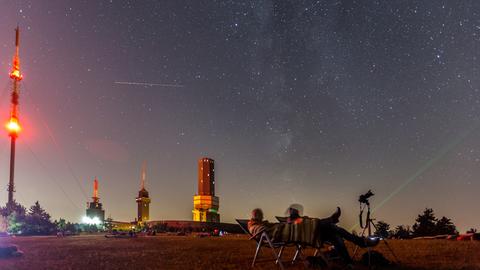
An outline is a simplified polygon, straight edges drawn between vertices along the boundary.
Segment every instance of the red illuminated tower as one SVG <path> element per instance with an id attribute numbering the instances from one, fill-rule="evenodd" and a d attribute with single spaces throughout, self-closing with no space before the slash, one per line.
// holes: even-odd
<path id="1" fill-rule="evenodd" d="M 93 190 L 92 202 L 87 202 L 86 217 L 90 218 L 89 219 L 86 223 L 92 223 L 90 224 L 100 225 L 104 223 L 105 216 L 105 212 L 102 207 L 102 203 L 100 203 L 100 199 L 98 195 L 98 181 L 96 177 L 95 177 L 94 181 Z"/>
<path id="2" fill-rule="evenodd" d="M 10 118 L 6 126 L 9 135 L 11 139 L 10 169 L 10 175 L 8 189 L 8 205 L 10 205 L 14 202 L 13 194 L 15 191 L 14 179 L 15 159 L 15 152 L 16 140 L 21 129 L 19 122 L 18 112 L 19 98 L 19 84 L 22 79 L 22 76 L 20 71 L 19 48 L 19 26 L 15 30 L 16 36 L 15 40 L 15 44 L 16 48 L 15 53 L 13 60 L 12 69 L 9 75 L 13 82 L 13 87 L 11 95 L 11 107 Z"/>
<path id="3" fill-rule="evenodd" d="M 220 216 L 218 212 L 219 206 L 219 198 L 215 194 L 215 179 L 214 160 L 209 158 L 204 157 L 198 160 L 198 193 L 194 197 L 194 208 L 192 212 L 194 221 L 209 222 L 220 222 Z"/>

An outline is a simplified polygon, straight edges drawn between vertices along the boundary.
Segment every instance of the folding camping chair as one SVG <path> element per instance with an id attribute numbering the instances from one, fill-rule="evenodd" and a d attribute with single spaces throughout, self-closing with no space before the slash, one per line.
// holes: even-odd
<path id="1" fill-rule="evenodd" d="M 298 244 L 294 244 L 296 248 L 294 256 L 291 263 L 294 264 L 299 257 L 301 258 L 302 254 L 301 255 L 303 247 L 302 245 L 297 243 Z M 288 218 L 286 217 L 275 216 L 276 219 L 281 223 L 287 223 Z M 281 252 L 283 252 L 283 250 L 286 245 L 281 248 Z"/>
<path id="2" fill-rule="evenodd" d="M 333 257 L 329 256 L 328 256 L 322 252 L 320 248 L 316 247 L 314 247 L 314 252 L 313 257 L 318 256 L 322 258 L 326 263 L 333 260 L 339 259 L 338 255 Z M 296 246 L 296 250 L 294 256 L 292 260 L 292 265 L 300 256 L 300 259 L 304 259 L 302 257 L 302 252 L 306 247 L 302 245 L 297 243 Z M 288 221 L 288 217 L 275 216 L 276 219 L 281 223 L 285 223 Z M 331 244 L 328 242 L 322 242 L 322 246 L 325 244 Z"/>
<path id="3" fill-rule="evenodd" d="M 265 231 L 262 231 L 254 235 L 251 234 L 248 229 L 248 220 L 242 219 L 235 219 L 240 226 L 244 232 L 250 236 L 250 240 L 255 240 L 257 244 L 256 251 L 252 263 L 252 267 L 254 267 L 257 258 L 259 253 L 262 246 L 270 247 L 274 255 L 275 263 L 279 265 L 280 269 L 284 270 L 284 267 L 281 261 L 281 256 L 286 243 L 282 242 L 273 242 Z M 278 253 L 277 251 L 278 248 Z"/>

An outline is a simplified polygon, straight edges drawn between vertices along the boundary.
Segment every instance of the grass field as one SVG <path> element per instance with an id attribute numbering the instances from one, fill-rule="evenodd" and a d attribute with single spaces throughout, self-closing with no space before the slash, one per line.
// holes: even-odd
<path id="1" fill-rule="evenodd" d="M 190 236 L 173 236 L 161 235 L 153 237 L 141 237 L 134 239 L 107 239 L 102 236 L 78 236 L 62 238 L 52 237 L 30 237 L 0 238 L 0 244 L 15 244 L 26 254 L 18 258 L 0 259 L 0 269 L 13 269 L 17 270 L 26 269 L 86 269 L 90 270 L 99 269 L 249 269 L 254 250 L 254 242 L 250 241 L 244 236 L 213 237 L 201 238 Z M 480 269 L 480 241 L 468 241 L 462 242 L 442 240 L 389 240 L 390 244 L 401 261 L 400 266 L 393 269 Z M 278 269 L 270 260 L 272 254 L 266 248 L 260 256 L 260 260 L 255 269 Z M 302 263 L 290 264 L 286 269 L 306 269 Z M 385 245 L 381 243 L 377 249 L 388 257 L 389 253 L 385 249 Z M 294 250 L 289 250 L 283 256 L 283 260 L 291 259 Z"/>

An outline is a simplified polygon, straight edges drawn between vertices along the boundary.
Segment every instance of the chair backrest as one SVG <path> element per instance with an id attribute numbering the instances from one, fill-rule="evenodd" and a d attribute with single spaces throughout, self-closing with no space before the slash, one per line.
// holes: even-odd
<path id="1" fill-rule="evenodd" d="M 246 219 L 236 219 L 236 221 L 244 232 L 249 235 L 251 236 L 253 235 L 249 232 L 248 227 L 248 221 L 250 220 Z"/>
<path id="2" fill-rule="evenodd" d="M 287 223 L 288 217 L 284 217 L 276 216 L 274 217 L 281 223 Z"/>
<path id="3" fill-rule="evenodd" d="M 248 229 L 248 224 L 249 220 L 247 219 L 236 219 L 237 222 L 240 226 L 244 232 L 250 236 L 250 239 L 255 240 L 257 243 L 261 241 L 261 242 L 265 241 L 264 237 L 268 237 L 267 233 L 266 235 L 264 230 L 258 233 L 254 236 Z M 265 236 L 262 236 L 263 235 Z"/>

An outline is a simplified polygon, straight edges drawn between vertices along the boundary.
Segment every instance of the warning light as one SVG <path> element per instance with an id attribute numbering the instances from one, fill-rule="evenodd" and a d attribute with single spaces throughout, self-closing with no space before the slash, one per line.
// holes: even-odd
<path id="1" fill-rule="evenodd" d="M 18 81 L 19 81 L 24 77 L 19 73 L 21 72 L 17 69 L 13 69 L 10 73 L 10 75 L 9 73 L 10 78 L 14 79 Z"/>
<path id="2" fill-rule="evenodd" d="M 6 127 L 8 131 L 10 136 L 14 136 L 17 137 L 21 130 L 21 127 L 18 121 L 18 119 L 12 117 L 8 123 L 7 122 Z"/>

